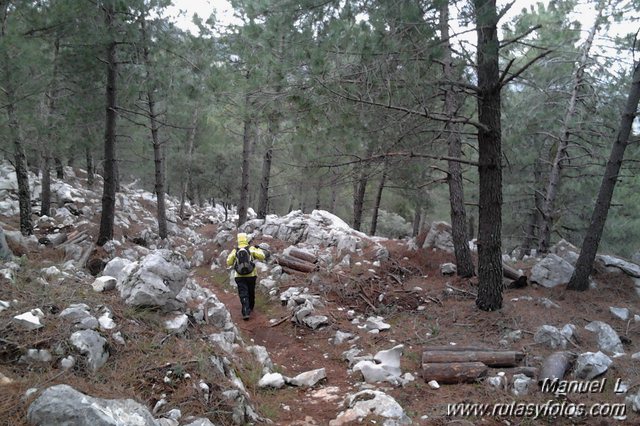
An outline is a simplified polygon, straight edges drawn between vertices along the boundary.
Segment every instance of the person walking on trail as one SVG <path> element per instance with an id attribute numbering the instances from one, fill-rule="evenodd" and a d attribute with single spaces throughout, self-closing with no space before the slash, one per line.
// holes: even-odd
<path id="1" fill-rule="evenodd" d="M 248 320 L 255 304 L 255 288 L 257 277 L 257 273 L 255 265 L 255 260 L 265 260 L 266 255 L 262 249 L 249 245 L 249 239 L 247 233 L 237 233 L 237 247 L 233 249 L 227 258 L 227 267 L 233 266 L 234 270 L 234 275 L 242 308 L 241 310 L 243 320 Z"/>

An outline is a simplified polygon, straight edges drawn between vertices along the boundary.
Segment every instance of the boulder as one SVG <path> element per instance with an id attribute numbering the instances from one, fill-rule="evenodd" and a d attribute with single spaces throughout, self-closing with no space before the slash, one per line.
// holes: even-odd
<path id="1" fill-rule="evenodd" d="M 613 354 L 624 353 L 624 351 L 621 340 L 615 330 L 609 325 L 600 321 L 594 321 L 585 326 L 586 329 L 597 334 L 599 350 Z"/>
<path id="2" fill-rule="evenodd" d="M 530 281 L 541 285 L 548 288 L 552 288 L 559 285 L 568 283 L 574 271 L 574 267 L 564 259 L 555 254 L 550 254 L 532 267 Z"/>
<path id="3" fill-rule="evenodd" d="M 595 258 L 606 266 L 618 268 L 628 275 L 636 278 L 640 278 L 640 266 L 638 265 L 613 256 L 605 255 L 599 255 Z"/>
<path id="4" fill-rule="evenodd" d="M 326 371 L 324 367 L 319 369 L 313 370 L 301 373 L 296 376 L 292 378 L 285 378 L 286 382 L 291 385 L 301 387 L 312 387 L 320 381 L 326 378 Z"/>
<path id="5" fill-rule="evenodd" d="M 452 235 L 451 225 L 446 222 L 441 221 L 439 222 L 433 222 L 429 230 L 423 245 L 423 248 L 435 248 L 452 253 L 454 250 Z"/>
<path id="6" fill-rule="evenodd" d="M 575 363 L 574 370 L 574 375 L 577 380 L 591 380 L 607 371 L 608 367 L 614 362 L 606 355 L 600 351 L 596 353 L 588 352 L 579 355 Z"/>
<path id="7" fill-rule="evenodd" d="M 536 343 L 543 344 L 547 346 L 552 349 L 556 349 L 558 348 L 562 349 L 566 348 L 567 343 L 567 339 L 563 333 L 555 327 L 548 325 L 542 325 L 536 332 L 534 336 L 534 340 Z"/>
<path id="8" fill-rule="evenodd" d="M 43 391 L 41 395 L 30 404 L 27 413 L 27 420 L 34 425 L 58 425 L 62 426 L 81 425 L 103 426 L 124 425 L 149 426 L 157 426 L 158 424 L 146 407 L 130 399 L 109 399 L 95 398 L 84 394 L 65 384 L 50 387 Z"/>
<path id="9" fill-rule="evenodd" d="M 179 253 L 164 249 L 160 249 L 151 253 L 143 259 L 126 279 L 118 285 L 121 297 L 125 299 L 125 303 L 137 307 L 154 307 L 166 311 L 176 310 L 184 306 L 183 302 L 179 301 L 176 297 L 185 285 L 187 280 L 187 271 L 189 264 L 186 258 Z"/>

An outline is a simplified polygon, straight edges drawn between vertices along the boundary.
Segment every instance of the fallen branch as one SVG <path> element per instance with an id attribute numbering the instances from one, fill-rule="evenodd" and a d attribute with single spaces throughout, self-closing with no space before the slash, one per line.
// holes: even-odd
<path id="1" fill-rule="evenodd" d="M 465 294 L 470 295 L 474 297 L 477 297 L 477 294 L 475 293 L 464 290 L 450 285 L 451 284 L 446 284 L 446 288 L 450 289 L 450 290 L 459 292 Z"/>
<path id="2" fill-rule="evenodd" d="M 289 315 L 282 318 L 276 322 L 270 325 L 270 327 L 275 327 L 293 318 L 293 315 Z"/>

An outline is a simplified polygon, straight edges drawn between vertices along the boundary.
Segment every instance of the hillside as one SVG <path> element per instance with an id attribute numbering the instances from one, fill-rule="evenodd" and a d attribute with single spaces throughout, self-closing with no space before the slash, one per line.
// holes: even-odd
<path id="1" fill-rule="evenodd" d="M 271 256 L 259 266 L 257 307 L 248 322 L 241 319 L 239 301 L 223 259 L 235 245 L 234 213 L 219 206 L 189 206 L 187 218 L 178 218 L 178 200 L 169 198 L 170 237 L 162 242 L 154 231 L 155 196 L 131 184 L 117 194 L 115 239 L 99 249 L 93 245 L 100 221 L 100 181 L 87 190 L 82 170 L 67 168 L 65 182 L 54 180 L 56 207 L 54 216 L 38 218 L 34 237 L 19 236 L 15 181 L 10 166 L 0 166 L 0 222 L 15 257 L 0 267 L 0 424 L 134 424 L 189 425 L 276 424 L 280 425 L 403 424 L 443 425 L 448 424 L 637 424 L 640 347 L 636 283 L 640 267 L 620 259 L 601 256 L 591 290 L 580 294 L 551 283 L 576 253 L 569 244 L 556 246 L 553 256 L 512 264 L 541 283 L 504 291 L 504 309 L 490 313 L 475 309 L 476 280 L 459 279 L 442 266 L 455 260 L 446 243 L 446 226 L 434 226 L 440 238 L 424 234 L 413 240 L 391 240 L 363 235 L 329 212 L 318 210 L 251 220 L 240 229 L 254 236 L 252 243 L 267 248 Z M 484 368 L 478 379 L 463 383 L 433 383 L 423 364 L 423 353 L 430 349 L 452 359 L 460 347 L 521 354 L 514 366 Z M 540 388 L 537 380 L 548 356 L 562 350 L 571 361 L 564 378 L 589 384 L 604 383 L 601 389 L 558 395 Z M 447 413 L 447 403 L 506 404 L 494 415 L 466 416 Z M 621 417 L 576 415 L 568 407 L 590 409 L 598 404 L 625 404 Z M 307 259 L 308 273 L 284 266 L 294 251 Z M 514 404 L 530 404 L 531 411 L 547 404 L 547 412 L 534 419 L 533 411 L 515 412 Z M 34 194 L 38 194 L 38 176 L 31 176 Z M 595 361 L 584 354 L 601 353 Z"/>

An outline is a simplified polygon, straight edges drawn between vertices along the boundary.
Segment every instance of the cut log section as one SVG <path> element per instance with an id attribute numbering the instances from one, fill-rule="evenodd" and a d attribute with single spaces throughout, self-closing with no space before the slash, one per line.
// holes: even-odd
<path id="1" fill-rule="evenodd" d="M 456 363 L 479 362 L 492 367 L 512 367 L 517 366 L 524 357 L 524 353 L 513 351 L 448 351 L 428 350 L 423 352 L 422 359 L 422 364 L 441 363 Z"/>
<path id="2" fill-rule="evenodd" d="M 294 257 L 285 255 L 282 255 L 275 258 L 276 263 L 284 267 L 294 270 L 307 273 L 315 271 L 317 269 L 317 265 Z"/>
<path id="3" fill-rule="evenodd" d="M 318 259 L 314 254 L 308 251 L 292 246 L 288 248 L 287 253 L 290 256 L 311 263 L 316 263 Z"/>
<path id="4" fill-rule="evenodd" d="M 476 382 L 487 374 L 488 368 L 486 365 L 480 362 L 449 362 L 447 363 L 422 363 L 422 370 L 423 378 L 427 381 L 435 380 L 440 383 L 448 384 Z"/>
<path id="5" fill-rule="evenodd" d="M 555 352 L 548 356 L 544 361 L 539 375 L 538 382 L 540 385 L 546 378 L 551 380 L 556 379 L 562 380 L 566 371 L 568 370 L 573 359 L 572 353 L 560 351 L 562 352 Z"/>

